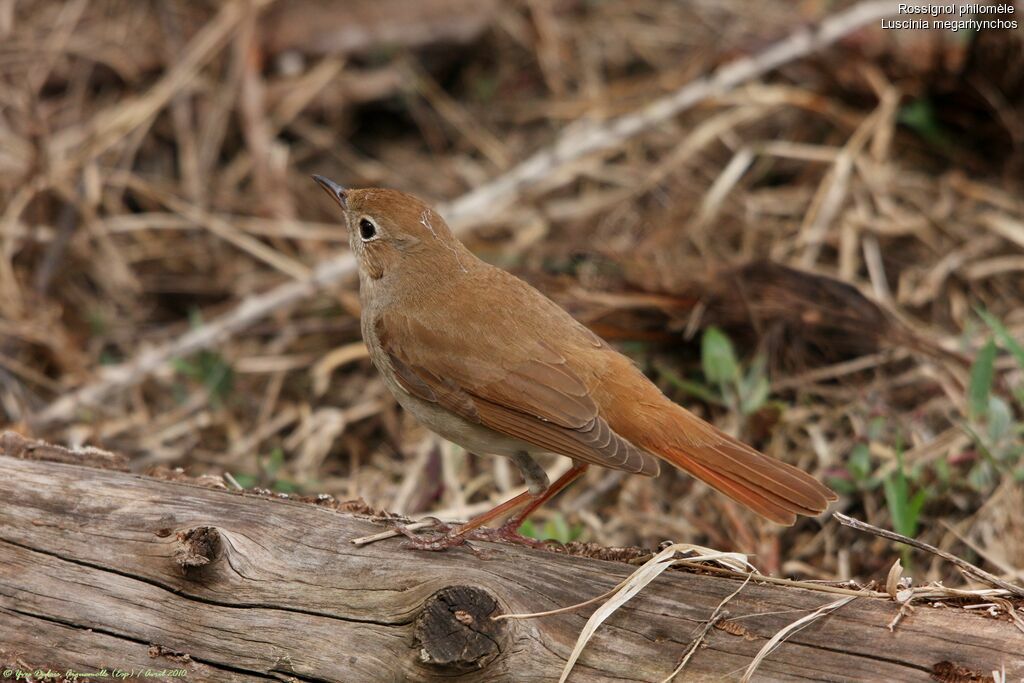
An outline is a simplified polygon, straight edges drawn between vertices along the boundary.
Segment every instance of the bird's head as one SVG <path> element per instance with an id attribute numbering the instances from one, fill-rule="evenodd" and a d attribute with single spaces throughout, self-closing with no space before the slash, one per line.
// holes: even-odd
<path id="1" fill-rule="evenodd" d="M 314 175 L 314 179 L 336 202 L 341 208 L 348 227 L 350 246 L 359 264 L 361 275 L 377 280 L 400 271 L 422 272 L 426 270 L 442 276 L 452 269 L 465 271 L 464 263 L 470 255 L 454 236 L 442 217 L 435 212 L 423 201 L 411 195 L 397 190 L 380 188 L 348 189 L 322 176 Z"/>

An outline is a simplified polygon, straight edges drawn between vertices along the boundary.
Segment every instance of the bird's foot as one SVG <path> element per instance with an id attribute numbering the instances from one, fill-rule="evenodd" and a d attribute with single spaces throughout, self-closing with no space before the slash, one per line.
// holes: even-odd
<path id="1" fill-rule="evenodd" d="M 431 532 L 421 533 L 417 530 L 411 530 L 405 525 L 398 523 L 392 524 L 396 530 L 407 538 L 400 547 L 418 550 L 440 552 L 452 547 L 465 546 L 477 556 L 481 556 L 480 551 L 468 543 L 469 538 L 467 534 L 457 534 L 457 527 L 436 518 L 429 518 L 420 521 L 432 521 Z"/>
<path id="2" fill-rule="evenodd" d="M 519 522 L 514 523 L 508 523 L 495 529 L 483 527 L 472 531 L 468 534 L 473 540 L 488 541 L 524 546 L 534 548 L 545 548 L 548 543 L 523 535 L 518 532 Z"/>
<path id="3" fill-rule="evenodd" d="M 465 546 L 478 556 L 482 556 L 481 552 L 468 541 L 485 541 L 524 546 L 537 549 L 542 549 L 559 542 L 552 540 L 543 541 L 520 534 L 518 530 L 520 525 L 518 521 L 511 521 L 497 528 L 481 527 L 459 533 L 459 527 L 435 518 L 426 518 L 420 522 L 427 521 L 431 522 L 428 532 L 424 533 L 424 526 L 412 530 L 406 525 L 393 520 L 392 525 L 396 531 L 405 536 L 407 540 L 402 543 L 402 547 L 418 550 L 439 552 L 454 547 Z"/>
<path id="4" fill-rule="evenodd" d="M 425 546 L 437 542 L 441 539 L 449 537 L 455 538 L 454 526 L 435 517 L 427 517 L 412 525 L 407 525 L 392 519 L 390 524 L 396 531 L 407 538 L 412 543 Z M 443 546 L 437 549 L 444 550 Z M 420 549 L 431 549 L 424 547 Z"/>
<path id="5" fill-rule="evenodd" d="M 486 559 L 486 555 L 480 550 L 468 542 L 468 534 L 459 534 L 452 532 L 420 535 L 409 535 L 407 540 L 402 543 L 401 547 L 417 550 L 437 552 L 441 552 L 453 547 L 464 546 L 480 559 Z"/>

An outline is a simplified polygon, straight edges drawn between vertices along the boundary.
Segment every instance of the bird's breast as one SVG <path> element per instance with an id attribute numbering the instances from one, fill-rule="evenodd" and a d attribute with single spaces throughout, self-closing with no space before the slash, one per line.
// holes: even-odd
<path id="1" fill-rule="evenodd" d="M 459 445 L 472 453 L 510 456 L 520 452 L 532 452 L 538 449 L 520 440 L 508 437 L 493 430 L 465 419 L 431 401 L 421 399 L 411 394 L 403 388 L 385 348 L 383 339 L 388 333 L 382 324 L 383 317 L 377 308 L 372 305 L 364 307 L 361 319 L 361 329 L 371 360 L 380 373 L 385 385 L 402 407 L 422 424 L 443 438 Z"/>

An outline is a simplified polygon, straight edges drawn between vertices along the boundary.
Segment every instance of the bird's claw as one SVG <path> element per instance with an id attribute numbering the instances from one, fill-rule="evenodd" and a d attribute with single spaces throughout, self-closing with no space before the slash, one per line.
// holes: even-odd
<path id="1" fill-rule="evenodd" d="M 424 551 L 441 552 L 453 547 L 464 546 L 479 558 L 484 559 L 485 555 L 478 549 L 469 543 L 468 534 L 457 534 L 450 531 L 445 533 L 437 533 L 416 535 L 411 532 L 405 533 L 408 539 L 402 543 L 400 547 Z"/>
<path id="2" fill-rule="evenodd" d="M 518 532 L 518 524 L 506 524 L 496 529 L 483 527 L 470 532 L 471 536 L 474 540 L 489 541 L 515 545 L 520 545 L 533 548 L 542 548 L 546 547 L 546 542 L 524 536 Z"/>
<path id="3" fill-rule="evenodd" d="M 479 550 L 473 547 L 468 541 L 483 541 L 525 546 L 533 548 L 545 548 L 551 541 L 542 541 L 524 536 L 518 532 L 518 524 L 512 523 L 496 528 L 483 527 L 460 533 L 456 527 L 438 520 L 434 519 L 435 524 L 431 527 L 432 533 L 418 533 L 400 524 L 394 524 L 395 529 L 408 538 L 402 543 L 402 547 L 418 550 L 440 552 L 452 547 L 465 546 L 477 555 L 482 556 Z"/>

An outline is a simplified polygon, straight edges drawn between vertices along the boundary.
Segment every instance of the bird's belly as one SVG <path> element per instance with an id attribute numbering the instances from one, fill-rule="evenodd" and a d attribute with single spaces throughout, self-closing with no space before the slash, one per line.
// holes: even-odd
<path id="1" fill-rule="evenodd" d="M 365 303 L 362 319 L 362 332 L 373 362 L 378 369 L 385 384 L 401 406 L 429 429 L 443 438 L 456 444 L 475 454 L 487 454 L 509 456 L 523 452 L 532 453 L 545 452 L 531 444 L 502 434 L 479 424 L 471 422 L 436 404 L 416 397 L 407 392 L 399 383 L 377 336 L 376 319 L 370 305 Z"/>
<path id="2" fill-rule="evenodd" d="M 461 446 L 467 450 L 476 454 L 489 454 L 510 456 L 518 452 L 536 453 L 541 451 L 531 444 L 499 433 L 488 428 L 464 419 L 434 404 L 412 396 L 399 387 L 389 387 L 401 406 L 432 431 L 445 439 Z"/>

